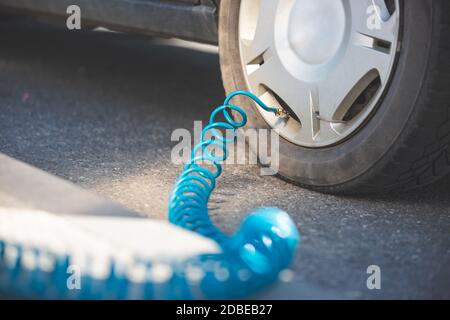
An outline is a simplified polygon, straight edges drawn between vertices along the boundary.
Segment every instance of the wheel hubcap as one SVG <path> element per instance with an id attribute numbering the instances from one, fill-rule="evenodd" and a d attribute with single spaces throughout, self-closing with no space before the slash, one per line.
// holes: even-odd
<path id="1" fill-rule="evenodd" d="M 343 6 L 341 2 L 334 0 L 322 0 L 318 1 L 304 0 L 295 1 L 289 16 L 288 33 L 288 45 L 301 60 L 307 64 L 320 64 L 325 62 L 332 58 L 338 50 L 344 38 L 345 26 L 345 14 Z"/>
<path id="2" fill-rule="evenodd" d="M 240 52 L 243 69 L 248 88 L 265 102 L 288 111 L 291 116 L 285 119 L 278 118 L 271 113 L 260 111 L 268 124 L 279 132 L 281 136 L 293 143 L 307 147 L 326 147 L 343 141 L 358 129 L 373 112 L 387 85 L 395 63 L 399 31 L 399 0 L 241 0 L 239 27 Z"/>

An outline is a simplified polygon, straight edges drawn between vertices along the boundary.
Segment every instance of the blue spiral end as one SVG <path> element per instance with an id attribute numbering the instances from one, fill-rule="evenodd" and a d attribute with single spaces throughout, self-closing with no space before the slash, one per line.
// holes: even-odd
<path id="1" fill-rule="evenodd" d="M 300 235 L 294 223 L 287 213 L 277 208 L 260 208 L 251 213 L 243 222 L 234 237 L 230 238 L 230 248 L 234 251 L 238 251 L 238 254 L 253 272 L 261 274 L 272 273 L 276 274 L 280 271 L 287 267 L 292 260 L 296 250 L 300 243 Z"/>

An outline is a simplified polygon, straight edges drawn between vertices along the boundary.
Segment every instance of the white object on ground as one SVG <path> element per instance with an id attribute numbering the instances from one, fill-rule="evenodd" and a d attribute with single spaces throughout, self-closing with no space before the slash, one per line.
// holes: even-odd
<path id="1" fill-rule="evenodd" d="M 55 257 L 67 255 L 71 257 L 70 264 L 78 267 L 96 278 L 104 278 L 108 276 L 110 271 L 110 262 L 114 260 L 115 268 L 123 268 L 129 278 L 137 282 L 144 281 L 146 277 L 152 277 L 154 281 L 165 281 L 157 278 L 170 276 L 169 265 L 163 262 L 182 260 L 204 254 L 217 253 L 222 251 L 215 242 L 197 234 L 187 231 L 163 221 L 140 218 L 56 214 L 42 211 L 24 209 L 0 208 L 0 241 L 6 243 L 5 249 L 6 261 L 16 262 L 18 254 L 17 245 L 23 248 L 22 261 L 24 267 L 31 270 L 38 266 L 43 270 L 51 271 Z M 142 265 L 141 261 L 151 261 L 155 265 L 149 273 Z M 37 248 L 40 254 L 35 254 Z"/>

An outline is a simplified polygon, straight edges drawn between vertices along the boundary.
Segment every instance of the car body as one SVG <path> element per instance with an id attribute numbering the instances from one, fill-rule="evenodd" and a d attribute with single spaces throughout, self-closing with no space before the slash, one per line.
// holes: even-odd
<path id="1" fill-rule="evenodd" d="M 67 9 L 70 5 L 75 4 L 81 8 L 83 25 L 100 26 L 107 27 L 114 30 L 156 35 L 167 37 L 173 37 L 207 43 L 217 44 L 218 39 L 217 28 L 217 11 L 218 1 L 208 0 L 139 0 L 135 1 L 119 0 L 88 0 L 70 1 L 40 0 L 36 1 L 30 0 L 0 0 L 0 7 L 5 11 L 29 14 L 34 16 L 52 18 L 62 20 L 68 18 Z"/>

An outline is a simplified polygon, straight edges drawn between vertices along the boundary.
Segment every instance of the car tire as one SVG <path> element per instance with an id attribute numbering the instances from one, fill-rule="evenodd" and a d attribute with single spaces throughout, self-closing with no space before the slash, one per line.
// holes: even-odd
<path id="1" fill-rule="evenodd" d="M 318 148 L 300 146 L 280 136 L 279 161 L 279 175 L 285 179 L 305 187 L 327 193 L 364 193 L 385 192 L 391 190 L 406 190 L 429 184 L 446 175 L 450 170 L 450 153 L 449 149 L 450 133 L 450 32 L 450 2 L 442 0 L 410 0 L 399 2 L 401 10 L 401 23 L 399 27 L 401 36 L 398 46 L 395 71 L 392 73 L 389 84 L 371 116 L 356 132 L 343 141 L 334 145 Z M 239 43 L 239 25 L 241 0 L 221 0 L 219 11 L 219 45 L 220 61 L 223 81 L 226 92 L 242 89 L 251 90 L 246 81 L 242 67 Z M 271 128 L 253 104 L 244 98 L 237 98 L 237 103 L 245 109 L 248 115 L 247 128 Z"/>

